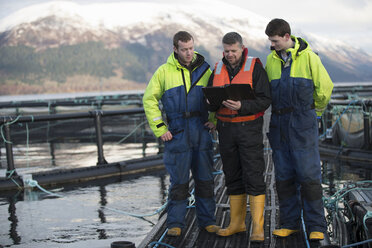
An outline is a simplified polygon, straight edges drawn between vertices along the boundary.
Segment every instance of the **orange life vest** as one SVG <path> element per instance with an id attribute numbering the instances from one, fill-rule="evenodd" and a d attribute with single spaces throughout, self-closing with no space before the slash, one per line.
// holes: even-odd
<path id="1" fill-rule="evenodd" d="M 253 57 L 246 56 L 246 57 L 241 69 L 231 82 L 230 81 L 228 73 L 226 66 L 222 61 L 218 62 L 215 66 L 213 82 L 213 86 L 223 86 L 229 84 L 250 84 L 253 89 L 252 83 L 253 71 L 255 64 L 258 59 Z M 242 122 L 251 121 L 256 119 L 264 115 L 264 112 L 260 112 L 256 114 L 252 115 L 239 115 L 238 111 L 231 110 L 223 106 L 222 105 L 216 113 L 216 117 L 220 120 L 224 122 Z"/>

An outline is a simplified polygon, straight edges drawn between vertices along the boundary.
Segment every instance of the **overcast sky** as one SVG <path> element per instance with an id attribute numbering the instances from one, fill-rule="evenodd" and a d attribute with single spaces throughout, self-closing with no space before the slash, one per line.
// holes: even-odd
<path id="1" fill-rule="evenodd" d="M 372 0 L 301 0 L 241 0 L 224 1 L 240 6 L 270 19 L 278 17 L 285 19 L 290 23 L 293 29 L 306 33 L 310 32 L 316 34 L 329 38 L 334 38 L 342 40 L 347 43 L 361 48 L 372 55 Z M 49 1 L 47 0 L 0 0 L 0 18 L 3 18 L 15 11 L 27 6 L 34 4 Z M 92 0 L 72 0 L 75 2 L 86 4 L 97 2 L 112 2 L 135 1 L 133 0 L 108 0 L 104 1 Z M 186 1 L 174 0 L 136 0 L 138 1 L 161 2 L 179 2 L 179 4 L 191 4 L 193 0 Z M 210 2 L 212 9 L 214 0 L 203 0 Z"/>

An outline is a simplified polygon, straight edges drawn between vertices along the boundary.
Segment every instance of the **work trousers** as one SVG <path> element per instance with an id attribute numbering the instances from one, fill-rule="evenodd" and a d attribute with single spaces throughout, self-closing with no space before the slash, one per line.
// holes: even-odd
<path id="1" fill-rule="evenodd" d="M 195 183 L 195 204 L 198 223 L 200 227 L 204 227 L 215 224 L 215 207 L 213 172 L 212 150 L 198 150 L 188 149 L 188 151 L 176 153 L 165 151 L 164 156 L 164 161 L 166 169 L 170 176 L 170 185 L 167 209 L 167 228 L 178 227 L 182 228 L 185 227 L 185 215 L 186 215 L 189 193 L 189 189 L 190 169 Z"/>
<path id="2" fill-rule="evenodd" d="M 300 229 L 301 225 L 301 210 L 303 210 L 303 218 L 308 232 L 316 231 L 321 232 L 326 232 L 326 225 L 322 198 L 321 173 L 319 154 L 317 147 L 310 148 L 305 150 L 292 150 L 287 147 L 283 147 L 278 150 L 273 150 L 273 160 L 275 165 L 276 185 L 279 199 L 280 213 L 280 224 L 282 228 L 295 229 Z"/>
<path id="3" fill-rule="evenodd" d="M 252 121 L 235 123 L 218 121 L 217 126 L 219 137 L 219 145 L 221 157 L 223 165 L 223 169 L 225 176 L 225 184 L 227 188 L 227 194 L 232 195 L 247 194 L 256 196 L 257 195 L 265 194 L 265 190 L 266 186 L 264 180 L 264 174 L 265 164 L 263 156 L 263 132 L 262 134 L 263 117 L 260 117 Z"/>
<path id="4" fill-rule="evenodd" d="M 273 153 L 273 160 L 275 167 L 276 189 L 278 194 L 280 211 L 280 224 L 281 228 L 294 229 L 301 229 L 301 218 L 302 213 L 307 232 L 326 232 L 326 224 L 322 197 L 321 174 L 320 158 L 318 148 L 318 135 L 316 118 L 309 118 L 316 115 L 313 110 L 308 110 L 310 111 L 291 114 L 281 115 L 272 115 L 269 137 Z M 289 120 L 302 120 L 294 122 Z M 308 126 L 298 125 L 304 123 Z"/>

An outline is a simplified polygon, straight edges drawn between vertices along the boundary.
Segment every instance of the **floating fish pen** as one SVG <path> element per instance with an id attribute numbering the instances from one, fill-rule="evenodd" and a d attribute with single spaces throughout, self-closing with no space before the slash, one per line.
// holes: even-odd
<path id="1" fill-rule="evenodd" d="M 27 182 L 38 182 L 37 186 L 52 187 L 74 182 L 80 182 L 113 176 L 137 173 L 154 170 L 164 169 L 161 153 L 148 157 L 109 163 L 106 160 L 103 147 L 105 142 L 115 141 L 119 144 L 131 142 L 142 144 L 144 150 L 149 142 L 158 142 L 145 124 L 147 123 L 142 106 L 142 93 L 135 94 L 101 97 L 92 97 L 73 99 L 29 101 L 13 102 L 0 102 L 0 109 L 2 114 L 0 118 L 1 132 L 6 153 L 6 170 L 5 177 L 0 177 L 0 191 L 16 190 L 23 187 L 28 187 Z M 13 145 L 26 145 L 26 152 L 32 145 L 44 142 L 49 144 L 51 158 L 55 157 L 54 152 L 54 145 L 68 141 L 69 142 L 82 143 L 86 142 L 95 143 L 97 148 L 97 165 L 82 168 L 62 169 L 31 173 L 23 176 L 18 175 L 13 153 Z M 88 106 L 88 111 L 83 112 L 84 106 Z M 11 115 L 4 115 L 6 112 Z"/>
<path id="2" fill-rule="evenodd" d="M 136 93 L 129 96 L 90 97 L 75 99 L 67 99 L 47 101 L 0 102 L 1 115 L 0 119 L 1 131 L 6 160 L 2 159 L 2 168 L 6 164 L 5 176 L 0 178 L 0 194 L 6 194 L 19 190 L 36 187 L 42 190 L 62 185 L 79 184 L 121 176 L 142 174 L 147 172 L 164 171 L 162 159 L 162 145 L 153 135 L 147 124 L 141 102 L 142 94 Z M 261 243 L 252 243 L 249 239 L 251 228 L 250 210 L 248 204 L 246 223 L 247 231 L 227 237 L 220 237 L 202 230 L 197 226 L 193 198 L 193 190 L 190 191 L 189 205 L 186 217 L 187 226 L 180 237 L 167 237 L 166 212 L 161 212 L 158 222 L 137 247 L 213 247 L 217 248 L 238 247 L 295 247 L 354 247 L 352 246 L 369 247 L 372 240 L 372 183 L 368 181 L 349 181 L 332 189 L 328 189 L 324 197 L 325 208 L 327 215 L 328 231 L 323 241 L 310 242 L 304 226 L 301 231 L 286 238 L 278 238 L 271 235 L 272 231 L 278 227 L 279 207 L 275 184 L 274 170 L 269 143 L 266 138 L 264 152 L 266 168 L 265 173 L 266 188 L 265 219 L 265 240 Z M 355 85 L 344 84 L 335 86 L 334 93 L 326 112 L 320 120 L 319 148 L 323 159 L 323 167 L 327 166 L 327 160 L 344 161 L 339 163 L 357 163 L 369 168 L 372 162 L 371 141 L 371 100 L 372 84 Z M 20 145 L 27 149 L 41 142 L 49 143 L 50 157 L 54 157 L 54 146 L 65 141 L 96 144 L 96 165 L 77 168 L 67 168 L 20 174 L 13 153 L 14 145 Z M 121 144 L 128 142 L 141 143 L 144 150 L 149 142 L 156 143 L 157 153 L 147 157 L 145 152 L 143 158 L 121 160 L 117 162 L 107 162 L 104 149 L 105 142 L 114 142 Z M 217 152 L 215 159 L 215 189 L 217 206 L 216 213 L 217 224 L 226 227 L 230 220 L 230 210 L 222 171 L 222 164 Z M 268 115 L 265 115 L 265 128 L 267 131 Z M 194 183 L 191 179 L 189 189 L 193 188 Z M 365 175 L 369 180 L 372 175 Z M 0 153 L 1 158 L 5 155 Z"/>
<path id="3" fill-rule="evenodd" d="M 143 92 L 134 92 L 134 93 L 112 95 L 56 99 L 13 101 L 0 102 L 0 116 L 3 118 L 12 118 L 13 122 L 18 116 L 25 117 L 29 117 L 29 121 L 15 121 L 12 125 L 12 141 L 18 144 L 28 141 L 33 143 L 44 142 L 63 142 L 63 140 L 74 140 L 77 142 L 95 142 L 95 131 L 92 122 L 92 115 L 98 114 L 104 111 L 107 115 L 101 115 L 100 121 L 102 126 L 103 138 L 108 142 L 117 140 L 118 136 L 132 132 L 134 128 L 145 126 L 147 120 L 141 112 L 136 115 L 119 114 L 123 110 L 137 108 L 142 108 L 142 98 Z M 151 140 L 155 140 L 149 129 L 146 129 L 144 134 L 146 139 Z M 128 136 L 126 140 L 136 142 L 137 134 Z M 5 123 L 4 119 L 1 123 Z"/>
<path id="4" fill-rule="evenodd" d="M 346 189 L 348 189 L 345 199 L 345 206 L 348 211 L 346 212 L 346 216 L 350 221 L 346 224 L 347 228 L 346 228 L 349 240 L 345 245 L 349 243 L 361 242 L 372 239 L 372 208 L 371 204 L 372 200 L 372 182 L 371 181 L 365 182 L 350 183 L 346 185 Z M 372 247 L 372 245 L 368 243 L 368 247 Z"/>
<path id="5" fill-rule="evenodd" d="M 346 160 L 365 162 L 372 163 L 372 130 L 371 126 L 372 120 L 372 83 L 352 84 L 341 84 L 336 84 L 333 93 L 332 98 L 320 122 L 320 128 L 319 147 L 321 155 L 324 156 Z"/>
<path id="6" fill-rule="evenodd" d="M 357 182 L 347 182 L 343 184 L 341 188 L 330 197 L 325 197 L 324 201 L 327 212 L 328 233 L 336 245 L 333 247 L 372 247 L 372 181 L 359 181 Z"/>

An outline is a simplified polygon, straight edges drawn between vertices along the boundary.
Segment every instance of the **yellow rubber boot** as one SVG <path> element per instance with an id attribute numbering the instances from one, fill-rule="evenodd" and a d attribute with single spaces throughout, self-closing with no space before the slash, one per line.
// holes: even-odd
<path id="1" fill-rule="evenodd" d="M 206 226 L 205 229 L 207 232 L 212 233 L 217 233 L 221 228 L 219 226 L 215 225 L 208 225 L 210 226 Z"/>
<path id="2" fill-rule="evenodd" d="M 239 195 L 231 195 L 229 196 L 230 200 L 230 222 L 229 226 L 225 229 L 220 229 L 217 233 L 217 235 L 222 236 L 229 236 L 239 232 L 245 232 L 246 230 L 245 220 L 246 216 L 247 199 L 247 195 L 246 194 L 243 194 Z"/>
<path id="3" fill-rule="evenodd" d="M 263 212 L 264 214 L 265 199 L 265 195 L 259 195 L 257 196 L 249 195 L 250 208 L 251 212 L 252 222 L 252 232 L 250 237 L 250 241 L 256 242 L 260 242 L 264 241 L 264 227 L 263 229 L 264 221 L 264 217 Z"/>
<path id="4" fill-rule="evenodd" d="M 174 228 L 170 228 L 167 233 L 168 236 L 172 236 L 175 237 L 180 236 L 181 232 L 181 228 L 177 227 L 172 227 Z"/>
<path id="5" fill-rule="evenodd" d="M 314 231 L 315 232 L 311 232 L 310 235 L 309 239 L 313 241 L 316 240 L 323 240 L 324 238 L 324 234 L 322 232 L 318 232 Z"/>
<path id="6" fill-rule="evenodd" d="M 295 230 L 283 228 L 282 229 L 278 229 L 274 230 L 272 234 L 279 237 L 287 237 L 294 233 L 298 232 L 300 230 Z"/>

